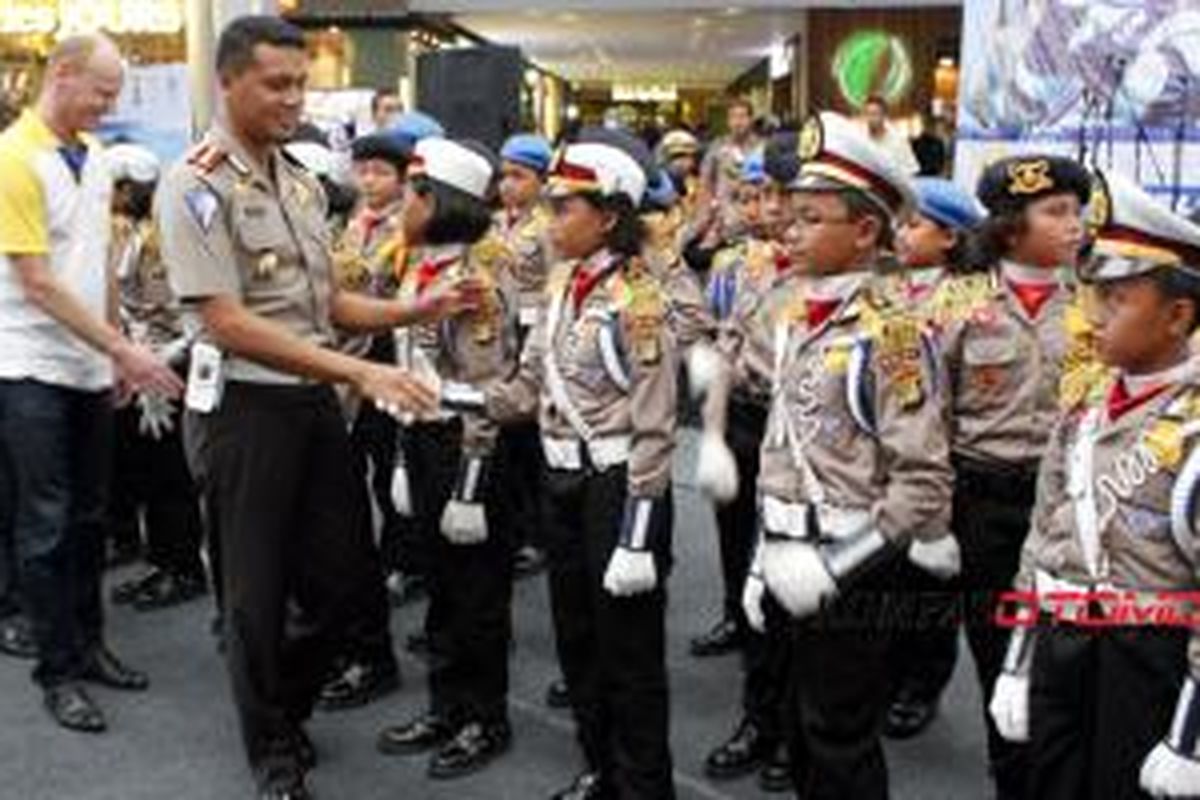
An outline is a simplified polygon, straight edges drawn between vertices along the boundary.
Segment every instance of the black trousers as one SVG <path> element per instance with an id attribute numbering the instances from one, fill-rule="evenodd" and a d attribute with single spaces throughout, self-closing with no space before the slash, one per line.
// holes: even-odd
<path id="1" fill-rule="evenodd" d="M 991 772 L 997 789 L 998 800 L 1017 800 L 1026 796 L 1028 770 L 1025 746 L 1005 741 L 998 733 L 987 709 L 1008 645 L 1010 630 L 994 623 L 999 594 L 1010 590 L 1019 565 L 1020 551 L 1028 531 L 1036 489 L 1036 468 L 1027 467 L 996 467 L 956 457 L 955 464 L 956 475 L 952 514 L 952 527 L 962 551 L 962 571 L 960 579 L 963 590 L 964 620 L 968 643 L 974 659 L 981 690 Z"/>
<path id="2" fill-rule="evenodd" d="M 20 598 L 17 556 L 15 546 L 14 529 L 16 500 L 15 479 L 7 465 L 6 457 L 0 455 L 0 621 L 22 611 L 22 603 Z M 0 448 L 0 454 L 4 451 Z"/>
<path id="3" fill-rule="evenodd" d="M 185 409 L 182 418 L 182 440 L 184 456 L 198 497 L 204 550 L 206 555 L 214 603 L 218 618 L 223 615 L 224 580 L 221 567 L 219 523 L 220 517 L 218 512 L 219 502 L 208 474 L 208 428 L 204 416 Z"/>
<path id="4" fill-rule="evenodd" d="M 205 480 L 214 499 L 221 544 L 228 668 L 248 759 L 255 770 L 295 761 L 288 741 L 306 718 L 333 658 L 344 646 L 344 632 L 351 623 L 388 611 L 383 576 L 372 541 L 368 504 L 336 397 L 328 386 L 270 386 L 234 382 L 227 385 L 221 408 L 201 418 Z"/>
<path id="5" fill-rule="evenodd" d="M 880 565 L 862 584 L 833 600 L 811 619 L 791 622 L 791 671 L 785 715 L 795 791 L 804 800 L 885 800 L 888 796 L 888 773 L 880 738 L 889 696 L 888 650 L 892 633 L 888 617 L 888 591 L 894 584 L 894 563 Z M 784 614 L 770 598 L 770 617 Z"/>
<path id="6" fill-rule="evenodd" d="M 456 421 L 418 426 L 411 440 L 423 476 L 417 511 L 421 526 L 425 526 L 431 552 L 429 590 L 430 613 L 426 624 L 432 624 L 434 649 L 429 676 L 431 711 L 456 727 L 472 722 L 499 722 L 507 719 L 509 648 L 511 640 L 512 568 L 511 530 L 495 501 L 503 486 L 498 479 L 505 465 L 503 446 L 494 454 L 483 480 L 483 497 L 488 536 L 483 543 L 468 545 L 453 544 L 440 533 L 441 515 L 457 481 L 461 456 L 461 424 Z"/>
<path id="7" fill-rule="evenodd" d="M 184 455 L 182 427 L 177 417 L 174 428 L 156 439 L 139 432 L 140 411 L 134 403 L 116 413 L 116 455 L 110 519 L 113 527 L 130 532 L 135 541 L 140 539 L 139 531 L 144 530 L 148 561 L 157 568 L 181 577 L 204 578 L 200 549 L 203 535 L 198 498 Z M 118 534 L 117 539 L 123 539 L 127 534 Z"/>
<path id="8" fill-rule="evenodd" d="M 1169 731 L 1175 705 L 1188 670 L 1186 651 L 1189 631 L 1176 628 L 1083 628 L 1065 625 L 1056 627 L 1044 626 L 1038 632 L 1032 668 L 1030 698 L 1029 796 L 1037 800 L 1149 800 L 1149 796 L 1138 788 L 1138 778 L 1143 759 Z"/>
<path id="9" fill-rule="evenodd" d="M 671 567 L 671 512 L 657 519 L 650 534 L 658 567 L 659 585 L 653 592 L 617 599 L 603 590 L 603 577 L 618 540 L 627 492 L 627 475 L 622 467 L 600 472 L 590 468 L 579 472 L 547 470 L 547 545 L 552 611 L 559 657 L 571 696 L 579 739 L 590 769 L 602 772 L 611 796 L 623 800 L 670 800 L 674 795 L 669 737 L 669 696 L 665 660 L 666 581 Z"/>
<path id="10" fill-rule="evenodd" d="M 757 539 L 757 477 L 759 469 L 759 455 L 766 419 L 766 410 L 758 406 L 734 400 L 730 405 L 727 426 L 727 441 L 734 455 L 739 475 L 739 492 L 730 503 L 716 507 L 716 514 L 723 585 L 725 618 L 734 621 L 744 636 L 749 630 L 741 604 L 741 598 Z"/>
<path id="11" fill-rule="evenodd" d="M 506 453 L 504 470 L 497 476 L 500 484 L 498 497 L 504 517 L 511 529 L 511 540 L 514 550 L 527 546 L 544 548 L 542 478 L 544 470 L 544 459 L 538 425 L 523 423 L 504 427 L 501 433 L 502 447 Z"/>
<path id="12" fill-rule="evenodd" d="M 951 679 L 957 661 L 958 647 L 959 594 L 956 581 L 946 581 L 933 576 L 905 559 L 897 564 L 897 590 L 893 598 L 899 610 L 889 657 L 893 696 L 904 694 L 929 702 L 936 702 Z"/>

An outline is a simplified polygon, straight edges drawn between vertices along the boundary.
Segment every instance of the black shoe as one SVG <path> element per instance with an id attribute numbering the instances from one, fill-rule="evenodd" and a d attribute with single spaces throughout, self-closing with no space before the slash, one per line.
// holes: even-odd
<path id="1" fill-rule="evenodd" d="M 695 657 L 708 657 L 724 655 L 738 650 L 742 644 L 742 636 L 736 624 L 733 620 L 726 618 L 720 621 L 706 633 L 691 640 L 690 645 L 690 654 Z"/>
<path id="2" fill-rule="evenodd" d="M 883 732 L 886 737 L 896 740 L 913 738 L 925 730 L 937 716 L 938 705 L 936 699 L 931 701 L 920 697 L 911 692 L 902 689 L 889 707 L 886 718 Z"/>
<path id="3" fill-rule="evenodd" d="M 386 584 L 392 607 L 402 607 L 418 600 L 427 594 L 427 586 L 424 576 L 393 572 L 388 576 Z"/>
<path id="4" fill-rule="evenodd" d="M 438 750 L 431 759 L 428 769 L 428 776 L 435 779 L 454 779 L 480 771 L 493 760 L 507 751 L 511 743 L 511 729 L 507 721 L 487 724 L 475 722 L 465 726 L 449 741 Z"/>
<path id="5" fill-rule="evenodd" d="M 522 547 L 514 554 L 513 565 L 515 577 L 520 578 L 530 577 L 543 571 L 546 566 L 546 557 L 544 552 L 539 548 L 529 545 Z"/>
<path id="6" fill-rule="evenodd" d="M 134 564 L 142 558 L 142 545 L 138 540 L 114 542 L 106 555 L 105 564 L 106 568 L 117 568 Z"/>
<path id="7" fill-rule="evenodd" d="M 69 730 L 87 733 L 103 733 L 108 727 L 103 713 L 83 687 L 75 683 L 65 683 L 46 688 L 44 692 L 44 705 L 58 725 Z"/>
<path id="8" fill-rule="evenodd" d="M 768 793 L 784 793 L 793 791 L 792 765 L 786 743 L 780 743 L 775 746 L 760 770 L 758 776 L 758 784 L 761 790 Z"/>
<path id="9" fill-rule="evenodd" d="M 566 709 L 571 707 L 571 700 L 569 690 L 565 679 L 559 678 L 551 683 L 546 690 L 545 702 L 550 708 L 559 709 Z"/>
<path id="10" fill-rule="evenodd" d="M 301 725 L 297 725 L 293 731 L 290 746 L 296 761 L 304 771 L 310 771 L 315 768 L 318 762 L 318 756 L 316 748 L 310 737 Z"/>
<path id="11" fill-rule="evenodd" d="M 136 611 L 149 611 L 167 608 L 179 605 L 200 597 L 207 593 L 207 584 L 202 576 L 181 576 L 162 572 L 163 578 L 145 586 L 132 598 L 132 605 Z"/>
<path id="12" fill-rule="evenodd" d="M 153 566 L 142 574 L 128 580 L 117 583 L 110 592 L 110 600 L 115 605 L 127 605 L 132 604 L 137 596 L 158 583 L 167 579 L 167 573 Z"/>
<path id="13" fill-rule="evenodd" d="M 326 711 L 333 711 L 361 707 L 398 689 L 401 683 L 399 669 L 395 662 L 385 665 L 379 665 L 355 662 L 346 667 L 338 676 L 324 686 L 317 701 L 317 708 Z"/>
<path id="14" fill-rule="evenodd" d="M 292 766 L 267 769 L 261 774 L 258 782 L 259 786 L 258 800 L 313 800 L 314 796 L 308 788 L 303 771 Z"/>
<path id="15" fill-rule="evenodd" d="M 705 762 L 705 772 L 708 777 L 718 780 L 738 778 L 752 773 L 760 768 L 766 761 L 774 746 L 774 742 L 767 740 L 762 734 L 758 726 L 749 720 L 742 720 L 732 736 L 709 754 Z"/>
<path id="16" fill-rule="evenodd" d="M 149 679 L 147 675 L 124 664 L 103 645 L 93 650 L 88 664 L 80 675 L 83 680 L 123 691 L 144 691 L 149 688 Z"/>
<path id="17" fill-rule="evenodd" d="M 384 729 L 377 738 L 377 749 L 382 753 L 389 755 L 410 755 L 423 753 L 440 747 L 450 739 L 453 732 L 446 721 L 434 714 L 426 714 L 408 723 Z"/>
<path id="18" fill-rule="evenodd" d="M 25 615 L 16 614 L 0 622 L 0 653 L 23 659 L 34 659 L 37 655 L 37 645 L 32 635 L 31 624 Z"/>
<path id="19" fill-rule="evenodd" d="M 551 800 L 599 800 L 607 796 L 607 790 L 601 775 L 595 772 L 585 772 L 577 777 L 571 786 L 551 796 Z"/>

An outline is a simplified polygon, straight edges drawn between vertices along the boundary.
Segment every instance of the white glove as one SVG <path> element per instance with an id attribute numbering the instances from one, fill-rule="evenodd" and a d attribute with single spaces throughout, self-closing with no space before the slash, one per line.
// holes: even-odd
<path id="1" fill-rule="evenodd" d="M 476 412 L 481 411 L 485 408 L 486 400 L 484 392 L 475 386 L 465 383 L 453 381 L 444 381 L 440 384 L 439 391 L 440 404 L 443 409 L 451 411 L 469 411 Z"/>
<path id="2" fill-rule="evenodd" d="M 183 363 L 186 357 L 192 343 L 190 338 L 186 336 L 182 336 L 172 340 L 159 348 L 158 353 L 159 357 L 166 363 L 171 366 L 176 366 Z"/>
<path id="3" fill-rule="evenodd" d="M 741 601 L 743 611 L 751 628 L 758 633 L 764 633 L 766 628 L 764 612 L 762 606 L 766 588 L 762 577 L 752 572 L 748 575 L 744 585 Z"/>
<path id="4" fill-rule="evenodd" d="M 816 547 L 809 542 L 784 540 L 764 542 L 762 560 L 765 586 L 788 613 L 797 618 L 808 617 L 819 610 L 823 600 L 833 597 L 837 592 L 836 583 Z"/>
<path id="5" fill-rule="evenodd" d="M 1174 750 L 1165 742 L 1160 742 L 1148 755 L 1142 764 L 1139 775 L 1139 784 L 1141 788 L 1155 798 L 1194 798 L 1200 796 L 1200 761 L 1185 756 Z"/>
<path id="6" fill-rule="evenodd" d="M 484 507 L 481 503 L 451 499 L 445 508 L 441 520 L 441 532 L 450 543 L 458 545 L 472 545 L 487 541 L 488 533 Z"/>
<path id="7" fill-rule="evenodd" d="M 140 434 L 158 440 L 174 429 L 173 419 L 175 410 L 172 400 L 152 392 L 143 392 L 138 394 L 136 401 L 140 414 L 138 428 Z"/>
<path id="8" fill-rule="evenodd" d="M 614 597 L 627 597 L 652 591 L 657 586 L 657 572 L 653 554 L 647 550 L 633 550 L 623 546 L 618 546 L 611 556 L 604 576 L 603 585 L 605 590 Z"/>
<path id="9" fill-rule="evenodd" d="M 739 478 L 737 464 L 732 452 L 720 435 L 706 432 L 701 435 L 698 454 L 696 479 L 698 487 L 708 496 L 718 503 L 728 503 L 736 497 L 739 483 Z"/>
<path id="10" fill-rule="evenodd" d="M 961 570 L 961 554 L 959 545 L 953 534 L 948 534 L 931 541 L 914 540 L 910 545 L 908 551 L 908 559 L 919 568 L 941 580 L 948 580 L 958 575 Z"/>
<path id="11" fill-rule="evenodd" d="M 1010 742 L 1017 743 L 1029 742 L 1029 676 L 1020 676 L 1005 672 L 998 677 L 988 709 L 1001 737 Z"/>

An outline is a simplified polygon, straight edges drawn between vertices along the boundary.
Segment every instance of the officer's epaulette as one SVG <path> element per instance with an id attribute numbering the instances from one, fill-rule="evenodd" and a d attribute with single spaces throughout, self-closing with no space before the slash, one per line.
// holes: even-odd
<path id="1" fill-rule="evenodd" d="M 1143 445 L 1152 452 L 1158 465 L 1163 468 L 1174 469 L 1180 467 L 1187 449 L 1187 440 L 1200 432 L 1195 424 L 1200 421 L 1200 384 L 1196 383 L 1196 377 L 1192 377 L 1192 384 L 1186 387 L 1176 395 L 1157 418 L 1147 427 L 1142 437 Z"/>
<path id="2" fill-rule="evenodd" d="M 241 158 L 225 149 L 211 139 L 205 139 L 198 144 L 187 154 L 186 162 L 196 168 L 200 173 L 205 174 L 211 173 L 223 164 L 228 164 L 239 177 L 247 178 L 252 174 L 250 168 Z"/>
<path id="3" fill-rule="evenodd" d="M 1088 297 L 1086 293 L 1080 292 L 1074 296 L 1064 312 L 1063 322 L 1066 344 L 1059 386 L 1059 398 L 1060 410 L 1067 411 L 1099 401 L 1104 397 L 1111 382 L 1113 371 L 1100 360 L 1095 339 L 1095 333 L 1086 308 Z"/>
<path id="4" fill-rule="evenodd" d="M 981 272 L 964 275 L 952 275 L 939 282 L 933 293 L 922 305 L 922 315 L 930 322 L 940 327 L 962 321 L 981 321 L 995 298 L 999 285 L 994 272 Z"/>
<path id="5" fill-rule="evenodd" d="M 661 333 L 665 323 L 668 306 L 667 299 L 659 281 L 655 278 L 649 266 L 643 259 L 635 257 L 628 260 L 611 284 L 614 301 L 617 305 L 631 354 L 635 360 L 644 365 L 656 364 L 661 357 Z"/>

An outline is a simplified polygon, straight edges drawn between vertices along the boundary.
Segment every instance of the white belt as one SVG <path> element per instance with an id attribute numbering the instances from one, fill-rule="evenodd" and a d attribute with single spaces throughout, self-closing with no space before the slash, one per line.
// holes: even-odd
<path id="1" fill-rule="evenodd" d="M 631 445 L 630 436 L 617 435 L 597 437 L 586 443 L 579 439 L 559 439 L 543 436 L 542 445 L 547 465 L 553 469 L 576 471 L 584 468 L 583 448 L 587 446 L 587 451 L 591 464 L 601 471 L 628 462 Z"/>
<path id="2" fill-rule="evenodd" d="M 809 531 L 809 512 L 810 504 L 786 502 L 770 495 L 764 495 L 762 502 L 762 520 L 765 531 L 772 535 L 801 540 L 817 539 L 818 531 Z M 862 532 L 870 526 L 870 514 L 868 510 L 845 508 L 825 504 L 814 506 L 820 534 L 823 538 L 837 540 L 849 538 Z"/>

